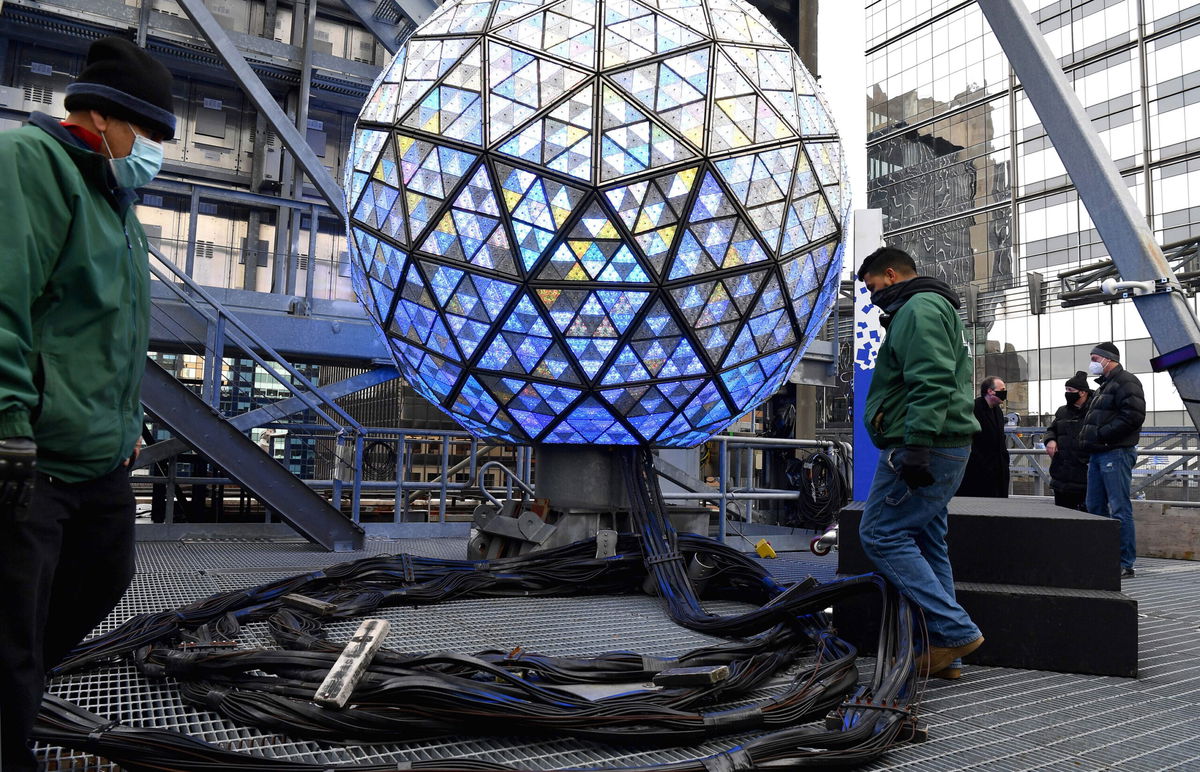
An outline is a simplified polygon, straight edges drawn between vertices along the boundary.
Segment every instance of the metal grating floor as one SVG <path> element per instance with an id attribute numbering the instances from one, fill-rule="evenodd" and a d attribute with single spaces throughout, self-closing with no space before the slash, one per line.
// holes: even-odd
<path id="1" fill-rule="evenodd" d="M 897 747 L 866 770 L 977 770 L 1200 770 L 1200 563 L 1142 558 L 1135 579 L 1124 581 L 1123 590 L 1139 601 L 1140 677 L 1128 679 L 968 666 L 960 682 L 930 681 L 921 708 L 931 738 L 925 743 Z M 465 757 L 484 758 L 534 770 L 573 766 L 613 767 L 684 760 L 731 747 L 743 738 L 734 736 L 700 746 L 661 749 L 615 748 L 576 739 L 476 738 L 457 737 L 403 745 L 335 746 L 292 739 L 234 725 L 217 715 L 185 705 L 168 682 L 149 682 L 129 667 L 116 667 L 56 680 L 51 690 L 113 720 L 134 725 L 176 729 L 229 748 L 267 757 L 333 765 L 361 762 L 397 762 Z M 523 647 L 547 653 L 588 655 L 619 648 L 650 654 L 676 654 L 713 640 L 670 623 L 655 599 L 645 596 L 624 597 L 462 600 L 431 607 L 389 609 L 384 615 L 393 624 L 387 646 L 412 651 Z M 254 585 L 320 567 L 373 555 L 402 552 L 449 559 L 466 555 L 462 539 L 373 539 L 360 552 L 329 554 L 302 542 L 254 540 L 147 542 L 138 544 L 138 574 L 123 601 L 97 631 L 107 631 L 134 614 L 171 608 L 222 591 Z M 761 562 L 786 584 L 811 574 L 822 580 L 832 577 L 837 556 L 818 558 L 806 552 L 788 552 Z M 54 746 L 38 750 L 51 769 L 116 770 L 113 765 Z M 265 625 L 249 625 L 242 636 L 246 646 L 271 646 Z M 330 625 L 331 638 L 350 637 L 355 623 Z M 738 603 L 713 603 L 710 610 L 728 613 L 740 608 Z"/>

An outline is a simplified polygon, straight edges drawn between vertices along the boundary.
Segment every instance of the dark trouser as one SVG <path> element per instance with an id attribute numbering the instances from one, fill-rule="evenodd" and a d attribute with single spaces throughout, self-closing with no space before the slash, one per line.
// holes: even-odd
<path id="1" fill-rule="evenodd" d="M 41 702 L 46 670 L 54 666 L 106 617 L 122 596 L 134 574 L 133 540 L 135 503 L 124 465 L 103 477 L 80 483 L 66 483 L 38 474 L 28 511 L 0 511 L 0 740 L 3 772 L 20 772 L 37 769 L 26 742 Z"/>
<path id="2" fill-rule="evenodd" d="M 1058 506 L 1080 511 L 1086 511 L 1085 503 L 1086 499 L 1086 489 L 1076 491 L 1066 491 L 1054 490 L 1054 504 Z"/>

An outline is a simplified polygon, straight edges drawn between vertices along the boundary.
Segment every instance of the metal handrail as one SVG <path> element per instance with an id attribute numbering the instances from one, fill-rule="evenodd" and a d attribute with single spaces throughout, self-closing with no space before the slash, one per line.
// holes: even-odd
<path id="1" fill-rule="evenodd" d="M 489 492 L 484 485 L 485 472 L 494 467 L 500 469 L 510 482 L 514 483 L 531 497 L 535 496 L 534 489 L 526 483 L 514 472 L 499 461 L 489 461 L 481 466 L 478 473 L 479 479 L 479 490 L 493 505 L 500 507 L 502 503 Z"/>
<path id="2" fill-rule="evenodd" d="M 197 283 L 156 248 L 150 244 L 149 252 L 165 265 L 195 296 L 199 296 L 213 308 L 218 316 L 217 320 L 188 293 L 183 291 L 154 267 L 150 266 L 151 273 L 168 287 L 196 312 L 201 314 L 211 323 L 216 323 L 221 318 L 228 320 L 253 346 L 242 346 L 247 354 L 274 377 L 278 382 L 331 425 L 337 427 L 337 423 L 311 399 L 314 394 L 356 432 L 363 433 L 364 427 L 335 402 L 325 397 L 316 386 L 236 317 L 229 312 Z M 299 381 L 308 391 L 303 391 L 290 382 L 281 378 L 267 362 L 255 353 L 254 346 L 267 353 L 274 362 Z"/>

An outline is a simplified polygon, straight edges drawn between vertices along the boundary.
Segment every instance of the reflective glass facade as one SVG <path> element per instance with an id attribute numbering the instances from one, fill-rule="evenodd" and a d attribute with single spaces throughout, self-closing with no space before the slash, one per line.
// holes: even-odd
<path id="1" fill-rule="evenodd" d="M 867 4 L 868 206 L 883 209 L 886 242 L 910 250 L 924 273 L 941 277 L 977 297 L 973 325 L 977 381 L 990 374 L 1007 380 L 1010 410 L 1023 425 L 1044 425 L 1063 402 L 1063 381 L 1085 366 L 1093 344 L 1112 339 L 1121 348 L 1125 366 L 1140 376 L 1146 388 L 1150 425 L 1173 426 L 1188 423 L 1181 402 L 1166 374 L 1150 374 L 1149 359 L 1156 353 L 1132 303 L 1061 309 L 1057 296 L 1058 274 L 1109 257 L 1038 118 L 975 2 L 926 2 L 884 0 Z M 1200 237 L 1200 158 L 1200 91 L 1200 3 L 1176 0 L 1025 0 L 1161 244 Z M 1041 274 L 1051 289 L 1044 313 L 1034 314 L 1029 291 L 1031 272 Z"/>
<path id="2" fill-rule="evenodd" d="M 413 387 L 478 436 L 511 442 L 696 445 L 777 391 L 828 315 L 839 283 L 841 227 L 849 201 L 840 147 L 823 99 L 793 49 L 743 0 L 461 0 L 445 4 L 421 26 L 381 76 L 360 116 L 345 177 L 356 290 Z"/>

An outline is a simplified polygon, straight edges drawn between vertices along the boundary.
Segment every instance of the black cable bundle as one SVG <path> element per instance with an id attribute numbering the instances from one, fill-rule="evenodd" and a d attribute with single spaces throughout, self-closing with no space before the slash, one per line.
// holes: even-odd
<path id="1" fill-rule="evenodd" d="M 240 723 L 294 737 L 341 743 L 395 742 L 466 733 L 568 735 L 615 744 L 657 745 L 698 743 L 720 735 L 756 730 L 766 733 L 716 757 L 640 769 L 686 772 L 728 769 L 855 766 L 871 760 L 915 731 L 911 705 L 917 697 L 912 616 L 905 601 L 871 574 L 822 585 L 781 588 L 755 560 L 710 539 L 676 532 L 667 518 L 648 449 L 629 451 L 624 467 L 637 534 L 620 536 L 614 557 L 596 558 L 593 540 L 523 556 L 487 562 L 443 560 L 406 555 L 371 557 L 243 590 L 219 594 L 173 611 L 137 616 L 109 634 L 86 641 L 57 671 L 62 673 L 127 656 L 147 677 L 177 679 L 183 699 Z M 473 654 L 378 652 L 344 710 L 319 707 L 311 699 L 342 648 L 324 638 L 324 623 L 360 616 L 388 606 L 429 604 L 452 598 L 629 593 L 638 590 L 649 573 L 673 620 L 693 630 L 732 639 L 667 659 L 615 651 L 592 658 L 552 657 L 524 651 L 484 651 Z M 328 770 L 330 766 L 273 760 L 227 751 L 175 732 L 120 726 L 56 698 L 47 698 L 35 734 L 37 740 L 96 753 L 132 770 Z M 859 686 L 855 648 L 835 636 L 823 610 L 836 600 L 860 592 L 880 592 L 884 600 L 878 663 L 871 684 Z M 687 564 L 695 558 L 710 569 L 705 598 L 731 598 L 760 604 L 754 611 L 724 617 L 706 612 L 687 575 Z M 643 685 L 663 671 L 676 668 L 728 669 L 725 679 L 656 688 Z M 780 693 L 750 706 L 721 710 L 713 705 L 749 693 L 804 659 Z M 237 649 L 235 640 L 242 624 L 264 620 L 282 650 Z M 412 763 L 413 770 L 513 769 L 466 758 Z M 619 684 L 612 696 L 592 700 L 578 695 L 570 684 Z M 838 710 L 828 729 L 805 726 Z M 396 769 L 395 764 L 340 767 L 364 770 Z"/>
<path id="2" fill-rule="evenodd" d="M 844 443 L 836 443 L 833 447 L 810 452 L 805 458 L 790 459 L 785 473 L 792 487 L 799 492 L 798 516 L 795 525 L 816 530 L 822 530 L 828 528 L 849 499 L 851 487 L 850 482 L 851 471 L 849 465 L 850 452 Z"/>

